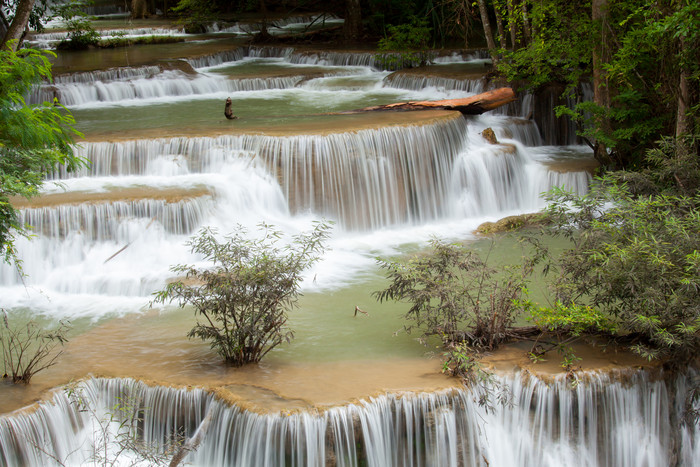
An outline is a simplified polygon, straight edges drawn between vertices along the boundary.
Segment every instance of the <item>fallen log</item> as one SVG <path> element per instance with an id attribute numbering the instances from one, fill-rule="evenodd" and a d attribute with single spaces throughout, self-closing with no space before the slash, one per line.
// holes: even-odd
<path id="1" fill-rule="evenodd" d="M 413 101 L 375 106 L 351 111 L 343 113 L 357 113 L 375 111 L 410 111 L 435 109 L 446 110 L 455 110 L 460 112 L 465 115 L 477 115 L 492 110 L 516 100 L 515 93 L 512 88 L 505 87 L 489 91 L 466 98 L 441 100 L 435 101 Z"/>

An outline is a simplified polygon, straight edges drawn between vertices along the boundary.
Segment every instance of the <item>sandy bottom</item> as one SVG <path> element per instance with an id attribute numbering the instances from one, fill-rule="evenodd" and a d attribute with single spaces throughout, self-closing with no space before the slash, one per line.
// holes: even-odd
<path id="1" fill-rule="evenodd" d="M 223 399 L 255 412 L 284 412 L 325 408 L 342 405 L 384 393 L 413 392 L 428 392 L 460 387 L 461 380 L 442 374 L 440 357 L 394 357 L 387 359 L 327 361 L 291 362 L 272 357 L 259 364 L 252 364 L 239 368 L 227 367 L 203 342 L 185 340 L 180 324 L 167 322 L 158 328 L 147 325 L 156 312 L 150 312 L 150 318 L 131 316 L 109 321 L 71 340 L 57 365 L 40 374 L 27 386 L 16 386 L 6 383 L 0 385 L 0 413 L 7 413 L 47 397 L 52 389 L 90 376 L 135 378 L 151 384 L 178 387 L 202 387 L 214 392 Z M 533 363 L 526 356 L 532 342 L 522 342 L 504 347 L 484 358 L 484 363 L 496 372 L 507 373 L 522 369 L 546 379 L 562 373 L 560 356 L 555 352 L 547 353 L 541 362 Z M 576 364 L 579 370 L 604 372 L 649 366 L 645 360 L 615 346 L 589 342 L 574 345 L 575 354 L 583 359 Z"/>
<path id="2" fill-rule="evenodd" d="M 216 392 L 220 397 L 255 411 L 273 412 L 337 406 L 379 394 L 407 391 L 418 392 L 439 390 L 460 386 L 460 381 L 441 373 L 441 362 L 438 358 L 420 357 L 393 357 L 386 359 L 352 359 L 352 355 L 341 361 L 323 361 L 291 362 L 274 355 L 268 356 L 262 363 L 236 368 L 225 365 L 206 343 L 186 339 L 182 323 L 164 317 L 161 326 L 153 326 L 153 319 L 158 320 L 158 312 L 152 311 L 144 315 L 113 319 L 71 339 L 64 349 L 57 365 L 39 374 L 26 386 L 0 382 L 0 413 L 10 412 L 47 397 L 52 389 L 90 376 L 135 378 L 151 384 L 179 387 L 202 387 Z"/>
<path id="3" fill-rule="evenodd" d="M 594 371 L 603 372 L 612 372 L 633 369 L 649 368 L 656 366 L 645 359 L 617 345 L 603 341 L 590 340 L 572 343 L 571 348 L 578 359 L 574 366 L 574 370 L 586 372 Z M 532 340 L 504 346 L 486 357 L 482 360 L 487 366 L 500 373 L 510 373 L 517 370 L 525 370 L 538 377 L 548 379 L 563 373 L 562 364 L 563 356 L 555 350 L 545 353 L 540 361 L 532 362 L 527 355 L 533 344 Z"/>
<path id="4" fill-rule="evenodd" d="M 223 117 L 218 124 L 207 127 L 195 126 L 172 128 L 161 128 L 140 130 L 118 131 L 91 132 L 85 135 L 85 141 L 90 142 L 116 141 L 184 137 L 215 137 L 227 135 L 260 135 L 271 136 L 324 135 L 339 133 L 348 133 L 383 127 L 428 125 L 463 117 L 459 112 L 444 110 L 428 110 L 426 111 L 381 111 L 358 113 L 337 113 L 300 116 L 296 123 L 290 123 L 288 119 L 278 123 L 273 119 L 260 119 L 250 120 L 242 119 L 226 121 Z"/>

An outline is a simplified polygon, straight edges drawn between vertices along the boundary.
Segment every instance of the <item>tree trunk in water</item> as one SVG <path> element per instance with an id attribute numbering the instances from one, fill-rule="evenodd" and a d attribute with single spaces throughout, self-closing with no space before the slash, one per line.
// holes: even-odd
<path id="1" fill-rule="evenodd" d="M 368 107 L 356 110 L 341 112 L 337 112 L 340 114 L 350 114 L 375 111 L 409 111 L 432 110 L 453 110 L 458 111 L 465 115 L 478 115 L 507 104 L 516 100 L 516 95 L 512 88 L 499 88 L 465 98 L 440 100 L 434 101 L 411 101 Z"/>
<path id="2" fill-rule="evenodd" d="M 8 47 L 12 48 L 13 50 L 17 50 L 27 26 L 29 19 L 35 0 L 20 0 L 17 7 L 14 18 L 3 40 L 2 45 L 3 48 Z M 17 41 L 10 45 L 6 44 L 12 40 Z"/>
<path id="3" fill-rule="evenodd" d="M 496 46 L 493 37 L 492 29 L 490 23 L 486 4 L 485 0 L 479 0 L 479 7 L 484 33 L 488 48 L 492 57 L 494 64 L 498 62 L 498 58 L 495 52 Z"/>
<path id="4" fill-rule="evenodd" d="M 346 43 L 353 43 L 358 41 L 361 35 L 361 9 L 360 0 L 346 0 L 346 9 L 344 25 L 344 38 Z"/>
<path id="5" fill-rule="evenodd" d="M 603 68 L 608 52 L 608 36 L 606 23 L 608 18 L 608 0 L 593 0 L 592 5 L 592 17 L 594 24 L 599 28 L 600 34 L 600 40 L 594 42 L 593 53 L 593 75 L 594 103 L 601 107 L 606 113 L 610 107 L 610 97 L 606 73 Z M 594 142 L 594 156 L 602 166 L 609 166 L 612 162 L 608 153 L 606 145 L 599 141 Z M 610 122 L 606 115 L 597 118 L 596 124 L 599 130 L 607 134 L 610 134 Z"/>
<path id="6" fill-rule="evenodd" d="M 501 49 L 506 49 L 506 37 L 504 29 L 503 24 L 502 16 L 497 5 L 494 4 L 494 8 L 497 24 L 497 28 L 499 36 L 499 44 Z"/>

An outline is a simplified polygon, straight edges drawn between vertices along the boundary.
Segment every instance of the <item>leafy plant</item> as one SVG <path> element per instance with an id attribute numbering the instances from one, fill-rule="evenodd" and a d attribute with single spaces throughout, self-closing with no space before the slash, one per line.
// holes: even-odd
<path id="1" fill-rule="evenodd" d="M 659 186 L 656 194 L 635 196 L 621 179 L 624 173 L 597 179 L 589 195 L 579 196 L 557 189 L 550 193 L 548 213 L 556 225 L 556 232 L 569 238 L 573 247 L 564 252 L 559 262 L 560 276 L 555 286 L 561 303 L 588 303 L 605 315 L 616 319 L 619 327 L 617 333 L 636 337 L 635 351 L 649 358 L 672 356 L 680 361 L 695 355 L 699 344 L 700 310 L 700 194 L 683 195 Z M 646 179 L 647 185 L 654 186 L 654 179 Z M 696 175 L 688 174 L 691 180 Z"/>
<path id="2" fill-rule="evenodd" d="M 48 58 L 55 54 L 28 49 L 15 52 L 4 48 L 0 53 L 0 253 L 6 262 L 17 261 L 14 243 L 14 234 L 26 235 L 25 226 L 19 222 L 16 210 L 9 201 L 10 196 L 31 197 L 37 195 L 46 173 L 61 163 L 66 165 L 69 170 L 84 164 L 84 160 L 74 155 L 72 146 L 73 138 L 83 136 L 74 129 L 75 121 L 69 112 L 55 101 L 34 105 L 27 105 L 24 96 L 29 95 L 34 86 L 51 78 L 51 65 Z"/>
<path id="3" fill-rule="evenodd" d="M 186 33 L 191 34 L 198 34 L 206 32 L 206 25 L 214 21 L 215 17 L 215 6 L 213 0 L 179 0 L 176 6 L 172 8 L 172 12 L 178 15 L 178 23 L 182 25 Z"/>
<path id="4" fill-rule="evenodd" d="M 85 12 L 85 8 L 93 3 L 91 1 L 77 0 L 71 0 L 71 1 L 61 4 L 55 6 L 56 16 L 60 18 L 68 31 L 67 38 L 61 41 L 57 48 L 65 50 L 66 49 L 79 50 L 86 49 L 97 44 L 100 38 L 100 34 L 94 29 L 91 23 L 91 17 Z"/>
<path id="5" fill-rule="evenodd" d="M 387 36 L 381 39 L 378 44 L 378 54 L 374 57 L 387 69 L 398 69 L 416 66 L 425 66 L 433 59 L 428 47 L 432 30 L 427 25 L 427 19 L 420 19 L 414 16 L 410 22 L 396 26 L 387 25 Z"/>
<path id="6" fill-rule="evenodd" d="M 539 328 L 545 331 L 569 335 L 574 337 L 578 337 L 586 333 L 593 333 L 600 332 L 611 333 L 615 332 L 616 327 L 609 317 L 593 307 L 586 305 L 580 305 L 573 303 L 569 305 L 565 305 L 558 300 L 553 307 L 546 307 L 536 306 L 528 302 L 524 307 L 529 313 L 529 317 L 535 324 Z"/>
<path id="7" fill-rule="evenodd" d="M 258 361 L 279 344 L 292 339 L 294 333 L 286 329 L 287 312 L 297 306 L 302 273 L 318 259 L 330 230 L 329 223 L 317 223 L 312 231 L 296 236 L 289 245 L 280 246 L 281 232 L 266 224 L 260 225 L 261 239 L 250 239 L 242 227 L 222 241 L 218 240 L 216 231 L 206 228 L 188 242 L 192 252 L 211 263 L 213 267 L 203 268 L 186 265 L 174 266 L 171 271 L 186 276 L 184 280 L 175 281 L 156 294 L 155 302 L 163 303 L 178 300 L 182 306 L 193 305 L 195 313 L 203 319 L 188 333 L 188 337 L 210 341 L 212 349 L 221 355 L 227 363 L 237 366 Z"/>
<path id="8" fill-rule="evenodd" d="M 35 374 L 56 364 L 59 357 L 64 351 L 57 346 L 63 346 L 67 341 L 67 334 L 70 328 L 69 323 L 59 322 L 58 328 L 51 330 L 44 330 L 34 321 L 29 321 L 22 325 L 10 325 L 6 311 L 2 309 L 3 320 L 0 330 L 0 346 L 2 350 L 3 366 L 3 378 L 11 378 L 13 383 L 21 383 L 28 384 Z"/>
<path id="9" fill-rule="evenodd" d="M 412 304 L 405 317 L 414 324 L 406 327 L 409 331 L 414 327 L 420 327 L 424 336 L 439 336 L 447 346 L 462 343 L 478 349 L 491 349 L 509 339 L 512 326 L 519 308 L 516 301 L 521 297 L 527 279 L 533 271 L 536 260 L 527 260 L 517 266 L 508 266 L 498 269 L 488 266 L 488 254 L 484 260 L 477 252 L 459 244 L 451 244 L 435 239 L 430 242 L 432 250 L 424 255 L 400 261 L 379 260 L 381 267 L 386 270 L 390 284 L 385 290 L 374 292 L 374 296 L 381 302 L 387 300 L 405 301 Z"/>

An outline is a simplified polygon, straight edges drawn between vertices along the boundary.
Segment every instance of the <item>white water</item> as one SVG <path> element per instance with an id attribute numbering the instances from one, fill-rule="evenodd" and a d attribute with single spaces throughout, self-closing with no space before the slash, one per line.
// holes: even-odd
<path id="1" fill-rule="evenodd" d="M 198 262 L 183 244 L 200 226 L 213 226 L 226 233 L 239 223 L 252 228 L 261 221 L 272 222 L 291 235 L 309 228 L 312 221 L 325 217 L 336 221 L 330 252 L 309 274 L 304 288 L 339 289 L 376 269 L 374 257 L 424 245 L 432 236 L 464 240 L 480 222 L 542 208 L 541 192 L 559 184 L 583 193 L 590 176 L 584 172 L 558 173 L 543 164 L 551 159 L 587 157 L 580 149 L 544 146 L 534 122 L 506 117 L 504 113 L 419 125 L 283 137 L 247 135 L 85 143 L 79 151 L 93 164 L 76 174 L 58 173 L 45 187 L 46 193 L 114 193 L 113 199 L 85 204 L 73 203 L 22 210 L 23 219 L 37 227 L 35 240 L 18 239 L 18 249 L 27 277 L 23 282 L 9 265 L 0 266 L 0 306 L 6 309 L 24 308 L 51 317 L 100 317 L 141 311 L 170 276 L 171 264 Z M 678 438 L 681 466 L 700 465 L 697 427 L 673 431 L 687 387 L 685 379 L 677 381 L 675 406 L 666 385 L 639 373 L 620 381 L 594 375 L 572 391 L 563 380 L 550 385 L 515 375 L 502 380 L 515 396 L 515 407 L 486 412 L 468 390 L 440 394 L 388 395 L 319 413 L 258 415 L 224 405 L 202 390 L 151 388 L 127 380 L 89 380 L 79 386 L 89 409 L 83 410 L 62 390 L 31 414 L 0 417 L 0 464 L 7 465 L 80 465 L 91 459 L 117 456 L 119 424 L 101 422 L 128 392 L 145 419 L 137 426 L 146 443 L 162 446 L 178 429 L 191 437 L 211 410 L 211 423 L 201 447 L 186 460 L 194 465 L 303 465 L 376 466 L 559 466 L 564 465 L 667 466 L 670 441 Z M 75 94 L 76 107 L 112 102 L 114 108 L 144 106 L 172 92 L 184 101 L 230 93 L 227 81 L 206 68 L 249 57 L 273 56 L 289 62 L 339 65 L 346 62 L 371 67 L 372 54 L 321 53 L 306 55 L 283 49 L 238 50 L 189 61 L 200 73 L 195 77 L 154 68 L 126 69 L 62 78 L 55 91 Z M 289 89 L 260 93 L 277 98 L 280 93 L 306 101 L 342 102 L 350 96 L 386 95 L 444 99 L 448 94 L 433 83 L 418 91 L 382 87 L 383 74 L 365 67 L 350 79 L 324 78 Z M 479 134 L 486 126 L 494 129 L 503 146 L 488 145 Z M 155 190 L 142 200 L 120 199 L 119 191 Z M 507 111 L 524 118 L 532 107 L 530 100 Z M 159 189 L 180 192 L 182 198 L 158 199 Z M 112 439 L 104 452 L 100 432 Z M 125 465 L 136 458 L 129 451 L 121 459 Z M 453 95 L 463 97 L 468 91 L 456 89 Z"/>
<path id="2" fill-rule="evenodd" d="M 91 162 L 89 167 L 75 173 L 59 173 L 43 189 L 47 192 L 91 193 L 146 187 L 171 190 L 207 189 L 213 196 L 174 202 L 151 199 L 124 202 L 116 193 L 111 201 L 25 210 L 22 217 L 36 227 L 37 238 L 17 240 L 26 278 L 22 281 L 11 266 L 0 264 L 0 291 L 4 309 L 26 307 L 53 317 L 99 316 L 137 312 L 147 305 L 151 294 L 165 284 L 172 264 L 196 262 L 183 243 L 202 226 L 212 226 L 227 234 L 239 223 L 252 229 L 262 220 L 279 226 L 291 235 L 310 227 L 312 221 L 324 218 L 336 221 L 330 252 L 309 276 L 305 287 L 334 289 L 347 285 L 372 268 L 376 254 L 391 255 L 404 244 L 420 244 L 435 236 L 466 239 L 481 222 L 543 207 L 539 194 L 556 185 L 584 192 L 590 176 L 584 172 L 557 173 L 543 165 L 558 149 L 541 147 L 538 128 L 531 122 L 494 115 L 407 126 L 390 126 L 358 131 L 284 137 L 241 135 L 83 143 L 77 151 Z M 120 107 L 144 106 L 154 102 L 180 102 L 225 96 L 235 90 L 243 103 L 246 96 L 316 103 L 320 106 L 386 94 L 390 100 L 463 97 L 470 91 L 441 91 L 431 87 L 417 91 L 383 87 L 384 74 L 365 67 L 336 67 L 334 72 L 351 76 L 315 79 L 289 89 L 281 89 L 302 78 L 290 77 L 290 84 L 265 81 L 276 89 L 264 91 L 237 90 L 234 83 L 249 82 L 256 78 L 233 80 L 216 73 L 222 66 L 245 65 L 246 56 L 274 66 L 296 67 L 287 60 L 296 54 L 289 49 L 251 48 L 216 55 L 216 59 L 192 64 L 200 67 L 195 77 L 155 67 L 123 68 L 63 77 L 50 89 L 74 109 L 113 105 L 116 113 Z M 504 146 L 489 146 L 478 133 L 491 126 Z M 278 58 L 261 59 L 264 54 Z"/>
<path id="3" fill-rule="evenodd" d="M 50 402 L 42 403 L 33 413 L 0 417 L 0 461 L 5 465 L 57 465 L 52 456 L 67 465 L 80 465 L 97 452 L 98 458 L 105 438 L 113 460 L 118 448 L 119 423 L 138 413 L 138 434 L 145 444 L 162 450 L 177 432 L 191 438 L 206 416 L 208 420 L 201 445 L 184 460 L 194 466 L 360 466 L 428 466 L 553 467 L 568 466 L 651 467 L 668 465 L 672 436 L 677 435 L 679 465 L 689 467 L 700 464 L 699 425 L 680 425 L 690 373 L 667 382 L 652 380 L 642 371 L 616 375 L 588 373 L 575 388 L 562 377 L 551 384 L 519 373 L 498 379 L 499 383 L 510 391 L 512 405 L 493 404 L 490 410 L 476 402 L 480 390 L 494 390 L 486 386 L 440 393 L 389 394 L 317 413 L 258 414 L 228 406 L 201 389 L 185 390 L 148 386 L 137 381 L 118 379 L 92 379 L 81 383 L 71 391 L 59 390 Z M 129 450 L 116 459 L 121 466 L 139 458 Z M 112 414 L 115 419 L 112 423 L 105 422 Z"/>

